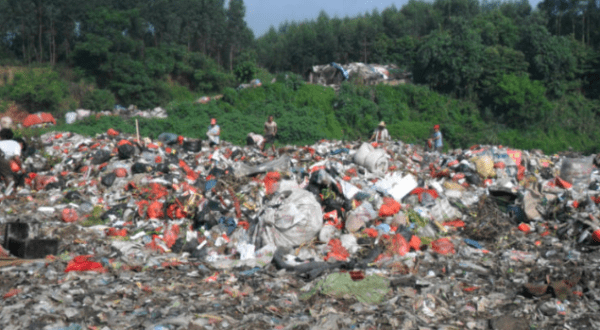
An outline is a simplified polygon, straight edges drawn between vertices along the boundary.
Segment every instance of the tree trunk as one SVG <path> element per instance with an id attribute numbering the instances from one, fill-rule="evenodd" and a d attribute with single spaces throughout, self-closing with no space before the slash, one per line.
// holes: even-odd
<path id="1" fill-rule="evenodd" d="M 42 64 L 43 58 L 43 48 L 42 43 L 43 45 L 42 38 L 43 27 L 42 22 L 42 10 L 41 5 L 38 9 L 38 22 L 39 28 L 38 37 L 39 51 L 39 55 L 38 62 Z"/>
<path id="2" fill-rule="evenodd" d="M 25 63 L 26 50 L 25 43 L 25 27 L 23 19 L 21 20 L 22 24 L 22 45 L 23 59 Z"/>
<path id="3" fill-rule="evenodd" d="M 233 45 L 231 45 L 230 48 L 229 65 L 230 63 L 229 68 L 230 70 L 228 71 L 232 72 L 233 55 Z"/>
<path id="4" fill-rule="evenodd" d="M 581 40 L 582 38 L 582 42 L 585 46 L 585 38 L 584 40 L 585 34 L 585 14 L 583 14 L 582 17 L 582 33 Z"/>

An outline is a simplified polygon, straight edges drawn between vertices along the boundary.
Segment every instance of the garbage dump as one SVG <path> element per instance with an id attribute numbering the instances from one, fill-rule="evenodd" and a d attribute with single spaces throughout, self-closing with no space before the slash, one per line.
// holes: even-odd
<path id="1" fill-rule="evenodd" d="M 408 83 L 410 82 L 411 73 L 403 71 L 395 65 L 391 64 L 387 65 L 372 64 L 368 64 L 357 62 L 343 65 L 333 62 L 326 65 L 319 65 L 313 66 L 309 74 L 307 81 L 312 84 L 318 84 L 337 88 L 344 81 L 353 78 L 361 80 L 366 84 L 370 84 L 385 83 L 394 85 Z"/>
<path id="2" fill-rule="evenodd" d="M 31 142 L 32 150 L 22 164 L 25 170 L 21 184 L 1 195 L 0 222 L 0 295 L 0 329 L 493 329 L 600 329 L 600 289 L 596 284 L 600 270 L 599 174 L 595 155 L 586 157 L 567 153 L 552 155 L 497 146 L 480 146 L 440 153 L 400 142 L 362 144 L 357 142 L 321 141 L 310 146 L 285 146 L 272 153 L 222 142 L 218 148 L 168 132 L 142 141 L 112 129 L 91 138 L 67 132 L 51 132 Z"/>

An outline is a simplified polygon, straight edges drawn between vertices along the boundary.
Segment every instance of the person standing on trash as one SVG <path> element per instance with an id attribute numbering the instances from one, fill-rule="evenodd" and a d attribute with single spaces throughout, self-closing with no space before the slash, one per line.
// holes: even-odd
<path id="1" fill-rule="evenodd" d="M 434 132 L 431 137 L 431 139 L 427 142 L 430 144 L 430 148 L 435 151 L 442 152 L 443 143 L 442 140 L 442 134 L 440 131 L 440 126 L 438 125 L 434 125 Z"/>
<path id="2" fill-rule="evenodd" d="M 378 126 L 373 133 L 369 141 L 382 142 L 389 140 L 390 138 L 388 131 L 386 128 L 386 125 L 384 121 L 381 121 Z"/>
<path id="3" fill-rule="evenodd" d="M 17 173 L 13 172 L 10 162 L 12 159 L 21 169 L 21 163 L 20 158 L 22 150 L 22 146 L 19 142 L 12 140 L 13 134 L 12 130 L 8 129 L 2 129 L 0 132 L 0 150 L 2 153 L 2 157 L 0 157 L 0 174 L 6 185 L 5 193 L 10 190 L 11 192 L 17 178 Z M 23 140 L 23 148 L 25 144 Z"/>
<path id="4" fill-rule="evenodd" d="M 249 132 L 251 133 L 248 133 L 246 141 L 248 146 L 257 146 L 262 152 L 264 149 L 265 143 L 265 139 L 262 135 L 253 133 L 254 132 Z"/>
<path id="5" fill-rule="evenodd" d="M 270 115 L 267 122 L 265 122 L 264 127 L 265 141 L 263 147 L 267 145 L 267 144 L 271 144 L 271 147 L 274 154 L 275 152 L 275 141 L 277 134 L 277 123 L 273 121 L 274 117 Z"/>
<path id="6" fill-rule="evenodd" d="M 217 124 L 216 118 L 212 118 L 210 122 L 210 125 L 206 134 L 208 137 L 209 141 L 209 145 L 210 147 L 217 146 L 219 145 L 220 139 L 220 128 Z"/>

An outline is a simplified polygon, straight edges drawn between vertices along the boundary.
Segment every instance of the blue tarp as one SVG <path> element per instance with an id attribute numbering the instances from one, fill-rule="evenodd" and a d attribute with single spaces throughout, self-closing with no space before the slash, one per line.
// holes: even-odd
<path id="1" fill-rule="evenodd" d="M 335 68 L 339 70 L 341 70 L 340 71 L 344 77 L 345 80 L 349 79 L 349 73 L 340 65 L 334 62 L 331 62 L 331 65 Z"/>

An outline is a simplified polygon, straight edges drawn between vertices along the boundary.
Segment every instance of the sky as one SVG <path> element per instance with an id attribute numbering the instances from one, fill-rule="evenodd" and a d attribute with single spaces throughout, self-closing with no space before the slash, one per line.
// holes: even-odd
<path id="1" fill-rule="evenodd" d="M 274 26 L 277 29 L 279 25 L 287 20 L 300 22 L 300 21 L 316 19 L 320 11 L 323 10 L 332 18 L 336 16 L 340 18 L 347 16 L 352 17 L 372 10 L 376 8 L 381 12 L 394 3 L 399 10 L 409 0 L 297 0 L 243 0 L 246 7 L 246 22 L 256 37 L 260 37 L 269 30 L 270 26 Z M 529 0 L 534 9 L 541 0 Z"/>

